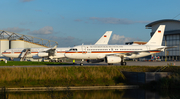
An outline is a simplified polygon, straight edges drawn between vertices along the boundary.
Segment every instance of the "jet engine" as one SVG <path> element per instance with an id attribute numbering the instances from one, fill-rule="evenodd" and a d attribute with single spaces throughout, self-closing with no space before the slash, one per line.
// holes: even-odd
<path id="1" fill-rule="evenodd" d="M 87 60 L 87 63 L 96 63 L 103 62 L 105 60 L 103 59 L 90 59 L 92 60 Z"/>
<path id="2" fill-rule="evenodd" d="M 47 57 L 48 55 L 49 54 L 45 52 L 41 52 L 37 54 L 39 57 Z"/>
<path id="3" fill-rule="evenodd" d="M 43 57 L 48 57 L 48 53 L 43 52 L 39 52 L 39 53 L 33 56 L 33 59 L 39 59 Z"/>
<path id="4" fill-rule="evenodd" d="M 32 55 L 33 59 L 39 59 L 43 57 L 39 57 L 37 54 L 33 56 Z"/>
<path id="5" fill-rule="evenodd" d="M 105 56 L 105 62 L 107 63 L 111 63 L 109 64 L 114 63 L 120 63 L 121 62 L 121 58 L 116 56 L 107 56 L 106 58 Z"/>

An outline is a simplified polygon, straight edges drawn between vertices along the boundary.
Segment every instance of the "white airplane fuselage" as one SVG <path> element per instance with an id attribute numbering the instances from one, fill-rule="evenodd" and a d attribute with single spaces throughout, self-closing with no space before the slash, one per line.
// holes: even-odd
<path id="1" fill-rule="evenodd" d="M 2 55 L 7 57 L 14 58 L 20 58 L 20 57 L 23 52 L 23 50 L 26 50 L 23 48 L 16 48 L 14 49 L 9 49 L 3 52 L 2 51 Z M 39 54 L 40 53 L 44 53 L 42 52 L 50 49 L 52 48 L 31 48 L 27 55 L 26 54 L 26 58 L 32 58 L 34 56 Z M 66 57 L 64 55 L 65 51 L 69 50 L 71 48 L 56 48 L 56 52 L 54 57 L 53 55 L 53 58 L 59 58 Z"/>
<path id="2" fill-rule="evenodd" d="M 116 56 L 116 54 L 119 55 L 123 55 L 125 59 L 130 58 L 130 59 L 143 57 L 146 56 L 161 52 L 161 50 L 157 50 L 157 48 L 163 48 L 163 46 L 159 46 L 153 45 L 152 46 L 146 45 L 82 45 L 84 46 L 80 45 L 82 46 L 78 46 L 71 48 L 74 49 L 78 49 L 76 50 L 71 50 L 66 52 L 65 55 L 66 57 L 74 59 L 101 59 L 106 57 L 104 56 L 112 55 Z M 140 52 L 138 53 L 133 53 L 134 52 Z M 132 53 L 131 54 L 128 55 L 128 53 Z"/>

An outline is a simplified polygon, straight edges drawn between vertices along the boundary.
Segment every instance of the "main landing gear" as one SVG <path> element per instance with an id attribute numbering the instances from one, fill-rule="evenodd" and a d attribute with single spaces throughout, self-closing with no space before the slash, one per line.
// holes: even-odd
<path id="1" fill-rule="evenodd" d="M 126 65 L 127 64 L 124 60 L 124 56 L 121 56 L 121 60 L 120 64 L 122 65 Z"/>
<path id="2" fill-rule="evenodd" d="M 121 65 L 126 65 L 128 63 L 121 61 Z"/>

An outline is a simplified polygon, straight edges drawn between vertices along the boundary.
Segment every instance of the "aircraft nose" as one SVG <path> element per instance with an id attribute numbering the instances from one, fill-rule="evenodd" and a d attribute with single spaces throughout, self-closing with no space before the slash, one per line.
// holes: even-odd
<path id="1" fill-rule="evenodd" d="M 69 58 L 69 54 L 67 53 L 65 53 L 64 56 L 68 58 Z"/>
<path id="2" fill-rule="evenodd" d="M 6 57 L 8 57 L 10 53 L 11 52 L 2 52 L 2 55 Z"/>
<path id="3" fill-rule="evenodd" d="M 72 58 L 72 57 L 71 53 L 65 52 L 64 56 L 68 58 Z"/>

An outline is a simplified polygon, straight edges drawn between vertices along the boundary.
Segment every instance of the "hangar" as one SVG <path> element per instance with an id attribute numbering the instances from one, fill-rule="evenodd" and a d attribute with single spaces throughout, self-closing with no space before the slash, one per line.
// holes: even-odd
<path id="1" fill-rule="evenodd" d="M 160 20 L 152 22 L 146 25 L 147 30 L 148 29 L 152 29 L 152 32 L 150 33 L 151 37 L 155 32 L 159 25 L 166 25 L 166 26 L 163 39 L 162 45 L 167 46 L 177 46 L 176 48 L 172 48 L 168 49 L 163 52 L 156 54 L 157 57 L 158 55 L 161 59 L 162 60 L 180 60 L 180 20 L 168 19 L 162 19 L 164 20 Z"/>
<path id="2" fill-rule="evenodd" d="M 6 31 L 2 30 L 0 30 L 0 57 L 3 57 L 4 58 L 1 53 L 8 49 L 19 48 L 37 48 L 42 47 L 46 48 L 48 47 L 52 47 L 56 45 L 57 45 L 59 44 L 55 41 L 44 39 L 36 37 L 25 35 L 20 34 Z M 32 60 L 31 58 L 30 60 Z"/>

